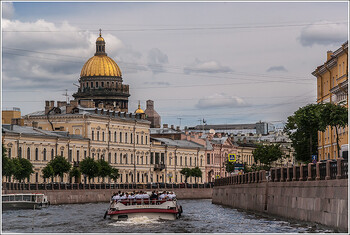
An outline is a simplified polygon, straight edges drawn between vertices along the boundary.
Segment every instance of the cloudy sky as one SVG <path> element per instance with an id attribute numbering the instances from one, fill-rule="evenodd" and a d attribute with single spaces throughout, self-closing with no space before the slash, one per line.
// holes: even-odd
<path id="1" fill-rule="evenodd" d="M 135 111 L 139 99 L 144 109 L 146 100 L 151 99 L 155 101 L 155 108 L 162 118 L 162 123 L 186 126 L 198 125 L 204 117 L 208 124 L 254 123 L 260 120 L 273 122 L 284 121 L 300 107 L 316 101 L 316 79 L 310 74 L 314 69 L 325 62 L 327 50 L 337 50 L 348 38 L 348 2 L 246 2 L 216 3 L 210 2 L 174 3 L 60 2 L 51 3 L 37 2 L 2 2 L 2 109 L 19 107 L 23 114 L 44 109 L 44 100 L 65 100 L 65 88 L 70 96 L 76 91 L 81 69 L 86 61 L 95 53 L 95 43 L 100 27 L 106 42 L 106 53 L 116 61 L 122 71 L 124 83 L 130 85 L 129 111 Z"/>

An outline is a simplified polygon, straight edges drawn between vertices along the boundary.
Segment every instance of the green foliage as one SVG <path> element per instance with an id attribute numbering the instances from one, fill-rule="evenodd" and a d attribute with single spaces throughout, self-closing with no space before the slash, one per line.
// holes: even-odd
<path id="1" fill-rule="evenodd" d="M 338 152 L 338 156 L 340 156 L 339 150 L 340 152 L 339 139 L 338 128 L 341 127 L 345 128 L 348 124 L 348 110 L 345 106 L 338 105 L 331 103 L 326 103 L 324 104 L 319 104 L 320 108 L 320 117 L 319 130 L 321 131 L 325 131 L 328 125 L 334 128 L 335 128 L 336 132 L 337 146 Z"/>
<path id="2" fill-rule="evenodd" d="M 99 164 L 93 159 L 89 157 L 80 162 L 79 166 L 82 173 L 89 177 L 89 182 L 91 179 L 92 178 L 97 177 L 99 173 L 100 164 Z"/>
<path id="3" fill-rule="evenodd" d="M 278 144 L 274 145 L 258 145 L 256 149 L 253 152 L 254 161 L 256 162 L 258 161 L 263 164 L 267 166 L 270 166 L 272 162 L 273 162 L 281 158 L 283 154 L 280 148 L 280 145 Z"/>
<path id="4" fill-rule="evenodd" d="M 19 182 L 20 182 L 26 178 L 30 177 L 31 174 L 34 173 L 32 164 L 29 160 L 22 158 L 14 158 L 12 160 L 14 167 L 14 171 L 13 175 L 15 179 L 19 180 Z"/>
<path id="5" fill-rule="evenodd" d="M 50 164 L 48 164 L 42 169 L 43 177 L 44 179 L 51 178 L 53 178 L 55 176 L 53 168 Z"/>
<path id="6" fill-rule="evenodd" d="M 185 183 L 187 183 L 188 176 L 189 178 L 191 175 L 191 169 L 189 168 L 183 168 L 180 172 L 181 174 L 185 176 Z"/>
<path id="7" fill-rule="evenodd" d="M 202 177 L 202 172 L 199 167 L 196 167 L 191 169 L 191 174 L 190 175 L 194 177 Z"/>
<path id="8" fill-rule="evenodd" d="M 96 162 L 100 165 L 99 166 L 98 176 L 103 178 L 110 175 L 112 171 L 112 168 L 109 163 L 102 159 L 100 159 Z"/>
<path id="9" fill-rule="evenodd" d="M 11 177 L 14 173 L 14 165 L 13 161 L 9 158 L 8 158 L 6 153 L 7 151 L 7 150 L 3 144 L 2 146 L 2 175 L 8 177 L 10 179 Z"/>
<path id="10" fill-rule="evenodd" d="M 119 171 L 117 168 L 112 168 L 111 173 L 110 175 L 109 175 L 111 179 L 113 179 L 116 183 L 116 181 L 119 177 L 120 176 Z"/>
<path id="11" fill-rule="evenodd" d="M 71 168 L 71 164 L 62 156 L 56 156 L 56 157 L 48 163 L 52 166 L 54 173 L 55 176 L 60 176 L 62 181 L 64 173 L 69 173 L 69 172 Z"/>
<path id="12" fill-rule="evenodd" d="M 231 172 L 229 173 L 234 172 L 235 162 L 231 162 L 227 160 L 225 163 L 226 171 L 227 172 Z"/>
<path id="13" fill-rule="evenodd" d="M 81 172 L 79 168 L 80 167 L 73 167 L 70 171 L 69 173 L 69 177 L 72 178 L 74 177 L 75 179 L 75 183 L 78 183 L 81 176 Z"/>
<path id="14" fill-rule="evenodd" d="M 316 104 L 309 104 L 309 105 L 299 108 L 293 115 L 288 117 L 288 120 L 284 130 L 288 135 L 292 142 L 292 147 L 294 148 L 296 160 L 304 162 L 311 162 L 311 155 L 312 155 L 317 153 L 317 134 L 321 121 L 320 111 L 320 106 Z"/>

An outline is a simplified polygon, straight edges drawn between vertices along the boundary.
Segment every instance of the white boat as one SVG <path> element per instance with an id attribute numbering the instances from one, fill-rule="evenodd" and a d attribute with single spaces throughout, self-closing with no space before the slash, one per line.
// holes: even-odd
<path id="1" fill-rule="evenodd" d="M 49 202 L 46 195 L 38 193 L 25 193 L 23 194 L 3 194 L 2 197 L 2 208 L 3 210 L 16 209 L 40 209 L 43 207 L 47 207 L 49 204 Z"/>
<path id="2" fill-rule="evenodd" d="M 116 202 L 112 202 L 108 210 L 106 211 L 105 216 L 109 215 L 111 219 L 116 220 L 126 220 L 131 218 L 140 217 L 144 216 L 150 219 L 174 220 L 180 217 L 182 212 L 182 207 L 177 204 L 177 200 L 175 199 L 154 200 L 148 199 L 138 199 L 134 200 L 124 199 L 125 200 L 120 200 Z"/>

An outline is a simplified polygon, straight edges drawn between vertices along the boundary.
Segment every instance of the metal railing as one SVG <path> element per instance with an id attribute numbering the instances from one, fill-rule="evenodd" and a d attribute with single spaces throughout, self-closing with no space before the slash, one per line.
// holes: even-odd
<path id="1" fill-rule="evenodd" d="M 266 182 L 295 181 L 325 180 L 342 179 L 348 179 L 348 160 L 340 158 L 336 160 L 329 160 L 325 162 L 311 163 L 307 165 L 295 166 L 287 168 L 284 167 L 280 168 L 271 168 L 269 172 L 263 170 L 254 172 L 250 172 L 239 175 L 233 175 L 228 177 L 216 179 L 214 186 L 218 186 L 240 184 L 257 183 Z"/>
<path id="2" fill-rule="evenodd" d="M 150 190 L 163 189 L 165 190 L 179 188 L 192 188 L 196 189 L 201 188 L 211 188 L 214 186 L 214 182 L 208 183 L 198 184 L 196 183 L 192 184 L 188 184 L 183 183 L 179 184 L 171 184 L 167 183 L 167 184 L 162 183 L 144 184 L 111 184 L 105 183 L 95 184 L 91 184 L 73 183 L 75 184 L 67 183 L 47 183 L 37 184 L 27 183 L 23 183 L 3 182 L 3 189 L 8 190 L 88 190 L 92 189 L 95 190 L 118 189 L 131 189 L 135 190 L 144 189 L 142 190 L 148 189 Z"/>

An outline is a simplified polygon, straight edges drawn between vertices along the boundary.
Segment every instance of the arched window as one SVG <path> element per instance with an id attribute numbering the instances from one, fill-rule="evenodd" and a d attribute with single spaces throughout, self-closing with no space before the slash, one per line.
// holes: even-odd
<path id="1" fill-rule="evenodd" d="M 117 132 L 114 132 L 114 142 L 117 142 Z"/>
<path id="2" fill-rule="evenodd" d="M 55 159 L 54 158 L 54 149 L 52 149 L 51 152 L 51 160 Z"/>
<path id="3" fill-rule="evenodd" d="M 122 157 L 123 157 L 121 152 L 120 155 L 120 164 L 122 164 Z"/>
<path id="4" fill-rule="evenodd" d="M 108 141 L 111 141 L 111 131 L 109 131 L 108 134 Z"/>
<path id="5" fill-rule="evenodd" d="M 133 154 L 131 154 L 131 163 L 132 165 L 134 161 L 133 157 Z"/>
<path id="6" fill-rule="evenodd" d="M 114 163 L 117 163 L 117 154 L 116 152 L 114 156 L 115 160 Z"/>
<path id="7" fill-rule="evenodd" d="M 182 167 L 182 155 L 180 158 L 180 164 Z"/>
<path id="8" fill-rule="evenodd" d="M 185 164 L 187 167 L 187 157 L 185 157 Z"/>
<path id="9" fill-rule="evenodd" d="M 46 161 L 47 160 L 46 157 L 46 148 L 44 148 L 43 153 L 43 160 Z"/>
<path id="10" fill-rule="evenodd" d="M 125 164 L 128 164 L 128 154 L 125 154 Z"/>
<path id="11" fill-rule="evenodd" d="M 27 151 L 27 159 L 30 160 L 30 148 L 28 146 Z"/>
<path id="12" fill-rule="evenodd" d="M 143 146 L 143 136 L 141 136 L 141 143 Z"/>
<path id="13" fill-rule="evenodd" d="M 133 133 L 130 134 L 130 140 L 131 138 L 130 143 L 133 143 Z"/>
<path id="14" fill-rule="evenodd" d="M 125 143 L 127 143 L 127 136 L 128 136 L 126 132 L 125 134 Z"/>
<path id="15" fill-rule="evenodd" d="M 192 158 L 190 156 L 190 164 L 188 165 L 192 166 Z"/>
<path id="16" fill-rule="evenodd" d="M 19 147 L 18 152 L 18 157 L 21 158 L 22 158 L 22 149 L 23 148 Z"/>
<path id="17" fill-rule="evenodd" d="M 94 139 L 94 131 L 92 131 L 91 138 L 93 141 Z"/>
<path id="18" fill-rule="evenodd" d="M 35 160 L 39 160 L 38 153 L 38 148 L 36 148 L 35 151 Z"/>
<path id="19" fill-rule="evenodd" d="M 120 137 L 119 141 L 121 144 L 122 140 L 122 132 L 120 132 Z"/>
<path id="20" fill-rule="evenodd" d="M 111 163 L 111 153 L 109 153 L 108 156 L 108 163 Z"/>
<path id="21" fill-rule="evenodd" d="M 97 131 L 97 141 L 99 141 L 99 131 Z"/>
<path id="22" fill-rule="evenodd" d="M 106 133 L 102 132 L 102 141 L 105 141 L 105 134 Z"/>

